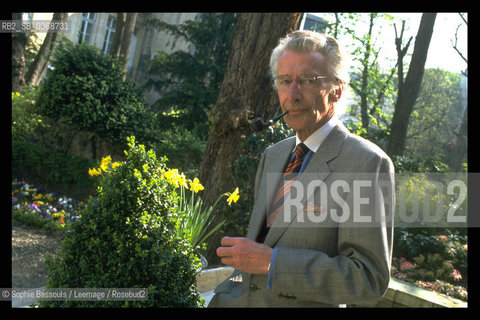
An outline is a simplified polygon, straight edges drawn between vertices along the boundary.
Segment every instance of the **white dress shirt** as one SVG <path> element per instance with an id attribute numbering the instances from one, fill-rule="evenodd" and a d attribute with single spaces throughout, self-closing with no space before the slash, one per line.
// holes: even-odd
<path id="1" fill-rule="evenodd" d="M 335 113 L 332 118 L 324 125 L 315 131 L 303 142 L 309 149 L 315 153 L 318 149 L 321 144 L 325 139 L 331 131 L 338 123 L 339 120 Z M 297 133 L 296 140 L 296 146 L 301 142 Z"/>

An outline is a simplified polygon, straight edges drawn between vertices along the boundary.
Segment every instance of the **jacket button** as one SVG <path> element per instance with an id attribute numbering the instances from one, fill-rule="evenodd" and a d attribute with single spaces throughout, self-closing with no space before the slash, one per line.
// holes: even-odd
<path id="1" fill-rule="evenodd" d="M 278 296 L 281 298 L 286 298 L 284 299 L 291 300 L 295 299 L 297 298 L 293 295 L 286 294 L 282 293 L 281 292 Z"/>
<path id="2" fill-rule="evenodd" d="M 254 292 L 260 289 L 259 288 L 256 284 L 250 284 L 249 287 L 250 290 Z"/>

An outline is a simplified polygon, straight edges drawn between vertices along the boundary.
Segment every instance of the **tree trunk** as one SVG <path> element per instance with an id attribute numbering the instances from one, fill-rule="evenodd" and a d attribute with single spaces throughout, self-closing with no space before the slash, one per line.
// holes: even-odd
<path id="1" fill-rule="evenodd" d="M 369 66 L 370 62 L 370 54 L 374 52 L 372 52 L 372 46 L 371 42 L 372 36 L 372 31 L 374 24 L 374 15 L 370 13 L 370 19 L 369 30 L 367 36 L 365 40 L 365 52 L 364 57 L 362 63 L 363 64 L 362 79 L 360 96 L 361 106 L 360 104 L 361 110 L 361 115 L 362 127 L 369 132 L 369 117 L 367 95 L 368 95 L 367 88 L 369 81 L 369 76 L 370 70 Z"/>
<path id="2" fill-rule="evenodd" d="M 131 48 L 132 39 L 135 28 L 136 23 L 137 13 L 117 13 L 117 17 L 115 27 L 115 33 L 110 54 L 120 59 L 124 73 L 123 81 L 126 79 L 126 74 L 128 65 L 128 61 Z"/>
<path id="3" fill-rule="evenodd" d="M 124 77 L 123 80 L 125 80 L 126 76 L 128 63 L 131 47 L 136 21 L 137 13 L 127 13 L 125 23 L 123 30 L 123 38 L 121 42 L 120 54 L 120 58 L 123 64 Z"/>
<path id="4" fill-rule="evenodd" d="M 121 43 L 122 43 L 124 26 L 126 18 L 126 13 L 117 13 L 117 18 L 115 24 L 115 33 L 114 37 L 110 51 L 110 54 L 116 57 L 120 57 Z"/>
<path id="5" fill-rule="evenodd" d="M 12 33 L 12 92 L 22 92 L 26 85 L 24 71 L 25 73 L 25 55 L 26 35 L 23 31 L 19 33 Z M 21 13 L 12 13 L 12 20 L 21 20 Z"/>
<path id="6" fill-rule="evenodd" d="M 404 151 L 409 119 L 419 92 L 424 72 L 425 63 L 436 17 L 436 13 L 423 13 L 418 32 L 416 37 L 414 49 L 409 70 L 402 88 L 398 95 L 394 113 L 391 126 L 391 131 L 387 149 L 387 153 L 391 156 L 398 155 L 402 155 Z"/>
<path id="7" fill-rule="evenodd" d="M 272 82 L 269 75 L 269 61 L 271 52 L 281 37 L 298 28 L 302 13 L 240 13 L 237 20 L 236 30 L 229 55 L 229 59 L 217 101 L 209 115 L 212 122 L 209 133 L 206 149 L 200 171 L 200 180 L 205 187 L 203 198 L 205 205 L 211 205 L 223 193 L 234 189 L 230 167 L 240 154 L 241 148 L 241 135 L 251 133 L 246 125 L 248 118 L 260 116 L 265 119 L 271 117 L 279 111 L 277 95 L 272 86 Z M 217 261 L 215 251 L 219 244 L 220 237 L 218 233 L 210 238 L 206 255 L 209 262 Z"/>
<path id="8" fill-rule="evenodd" d="M 58 32 L 49 31 L 46 36 L 41 47 L 28 71 L 25 76 L 25 81 L 27 85 L 31 85 L 35 86 L 38 85 L 42 77 L 46 72 L 48 63 L 52 53 L 56 45 L 59 34 Z M 56 21 L 66 21 L 68 17 L 68 13 L 54 13 L 52 19 Z"/>

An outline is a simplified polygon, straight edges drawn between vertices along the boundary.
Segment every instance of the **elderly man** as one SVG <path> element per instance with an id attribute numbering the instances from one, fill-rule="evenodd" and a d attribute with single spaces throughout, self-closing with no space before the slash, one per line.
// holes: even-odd
<path id="1" fill-rule="evenodd" d="M 333 307 L 348 304 L 358 305 L 375 303 L 386 291 L 389 281 L 393 234 L 394 176 L 393 164 L 386 154 L 374 144 L 350 133 L 335 115 L 335 108 L 349 79 L 342 54 L 336 40 L 328 35 L 306 31 L 295 31 L 282 39 L 272 53 L 270 65 L 282 110 L 289 113 L 283 118 L 289 126 L 296 131 L 296 135 L 269 147 L 262 156 L 255 181 L 255 201 L 247 237 L 224 237 L 217 252 L 223 263 L 235 268 L 233 274 L 216 288 L 209 307 Z"/>

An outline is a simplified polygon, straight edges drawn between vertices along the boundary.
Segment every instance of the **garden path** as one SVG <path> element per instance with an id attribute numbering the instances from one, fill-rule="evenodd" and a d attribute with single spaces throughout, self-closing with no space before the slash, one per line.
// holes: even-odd
<path id="1" fill-rule="evenodd" d="M 19 222 L 12 220 L 12 288 L 37 288 L 45 286 L 48 279 L 48 275 L 46 270 L 45 257 L 47 252 L 53 254 L 58 250 L 62 239 L 62 235 L 49 232 L 38 228 L 27 226 Z"/>

